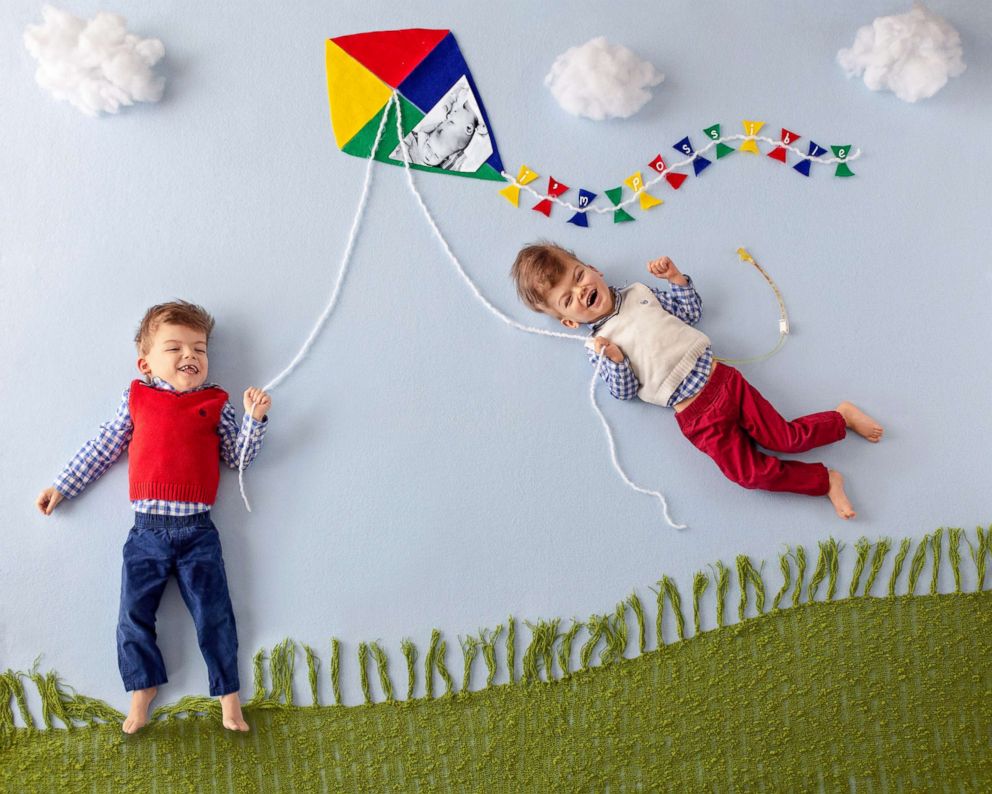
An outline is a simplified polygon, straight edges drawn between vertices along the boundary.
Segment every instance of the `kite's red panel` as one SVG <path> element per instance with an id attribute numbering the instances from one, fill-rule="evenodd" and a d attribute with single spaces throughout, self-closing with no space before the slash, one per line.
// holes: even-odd
<path id="1" fill-rule="evenodd" d="M 386 83 L 395 89 L 450 31 L 446 30 L 415 29 L 361 33 L 332 38 L 334 42 Z"/>

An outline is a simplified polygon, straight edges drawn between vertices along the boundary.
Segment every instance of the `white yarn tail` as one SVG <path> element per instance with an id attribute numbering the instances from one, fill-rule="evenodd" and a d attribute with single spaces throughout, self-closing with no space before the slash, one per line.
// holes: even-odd
<path id="1" fill-rule="evenodd" d="M 644 488 L 633 482 L 626 474 L 619 463 L 617 451 L 612 431 L 604 414 L 598 404 L 595 395 L 605 350 L 600 352 L 596 367 L 590 385 L 590 401 L 602 424 L 608 441 L 612 462 L 615 469 L 624 482 L 632 489 L 643 494 L 653 496 L 660 502 L 664 518 L 669 525 L 677 529 L 686 529 L 687 525 L 674 523 L 670 516 L 667 501 L 661 492 Z"/>

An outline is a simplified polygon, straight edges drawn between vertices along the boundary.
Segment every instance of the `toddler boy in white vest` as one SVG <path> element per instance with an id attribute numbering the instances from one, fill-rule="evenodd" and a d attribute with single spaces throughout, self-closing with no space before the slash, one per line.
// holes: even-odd
<path id="1" fill-rule="evenodd" d="M 620 290 L 607 285 L 601 272 L 578 259 L 572 252 L 550 242 L 525 246 L 518 254 L 511 271 L 520 299 L 534 311 L 551 315 L 572 330 L 586 324 L 590 333 L 587 354 L 616 399 L 638 398 L 674 410 L 681 432 L 698 448 L 711 457 L 726 476 L 743 487 L 829 497 L 838 515 L 847 520 L 856 514 L 846 494 L 842 474 L 821 464 L 781 459 L 758 450 L 758 446 L 777 452 L 798 453 L 845 438 L 848 427 L 872 443 L 881 440 L 883 427 L 850 402 L 842 402 L 836 408 L 786 421 L 736 369 L 714 359 L 709 338 L 694 327 L 701 315 L 701 300 L 692 282 L 667 256 L 650 261 L 647 266 L 648 273 L 671 284 L 670 293 L 636 282 Z"/>

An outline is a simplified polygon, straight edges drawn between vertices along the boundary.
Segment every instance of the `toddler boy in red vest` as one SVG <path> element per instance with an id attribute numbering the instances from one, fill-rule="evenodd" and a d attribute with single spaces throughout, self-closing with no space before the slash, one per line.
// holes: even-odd
<path id="1" fill-rule="evenodd" d="M 163 659 L 155 641 L 155 614 L 169 577 L 175 574 L 183 600 L 194 618 L 198 642 L 208 669 L 210 695 L 219 697 L 225 729 L 249 731 L 240 708 L 236 625 L 227 585 L 219 536 L 209 514 L 219 483 L 219 459 L 236 469 L 246 441 L 245 466 L 256 456 L 264 436 L 271 399 L 262 389 L 250 388 L 242 395 L 246 414 L 240 426 L 226 392 L 207 381 L 208 367 L 207 342 L 215 320 L 201 307 L 181 300 L 151 307 L 144 316 L 135 339 L 139 355 L 137 365 L 145 380 L 135 380 L 125 390 L 115 418 L 101 425 L 100 435 L 86 443 L 35 503 L 48 516 L 64 497 L 74 497 L 109 468 L 125 449 L 129 447 L 129 492 L 136 518 L 123 549 L 122 584 L 117 639 L 119 667 L 126 690 L 133 693 L 129 713 L 122 727 L 125 733 L 134 733 L 147 723 L 149 706 L 159 686 L 167 681 Z"/>
<path id="2" fill-rule="evenodd" d="M 851 403 L 842 401 L 836 408 L 786 421 L 734 367 L 715 361 L 708 337 L 693 327 L 701 317 L 701 300 L 692 283 L 667 256 L 649 262 L 647 268 L 653 276 L 670 282 L 670 292 L 635 283 L 619 290 L 606 285 L 601 272 L 578 259 L 573 253 L 553 243 L 539 243 L 520 250 L 511 271 L 521 300 L 532 309 L 556 317 L 566 328 L 575 329 L 584 323 L 589 329 L 588 358 L 598 369 L 614 397 L 626 400 L 635 398 L 673 409 L 680 429 L 693 445 L 710 456 L 728 478 L 744 487 L 829 497 L 838 515 L 848 520 L 856 515 L 845 492 L 842 474 L 819 463 L 785 460 L 760 452 L 758 446 L 777 452 L 798 453 L 843 439 L 848 427 L 871 442 L 880 441 L 884 428 Z"/>

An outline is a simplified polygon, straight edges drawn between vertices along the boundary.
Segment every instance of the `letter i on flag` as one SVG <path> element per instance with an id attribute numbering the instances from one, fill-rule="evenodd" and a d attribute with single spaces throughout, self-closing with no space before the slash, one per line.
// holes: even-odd
<path id="1" fill-rule="evenodd" d="M 620 206 L 623 187 L 619 186 L 605 191 L 605 195 L 617 209 L 614 212 L 614 223 L 620 223 L 636 220 Z"/>
<path id="2" fill-rule="evenodd" d="M 499 191 L 499 194 L 505 198 L 516 207 L 519 207 L 520 185 L 526 185 L 538 178 L 538 174 L 534 172 L 525 165 L 522 165 L 516 178 L 516 183 L 512 183 Z"/>
<path id="3" fill-rule="evenodd" d="M 665 173 L 667 167 L 660 153 L 648 165 L 659 174 L 664 174 L 665 178 L 673 189 L 679 189 L 687 178 L 687 175 L 678 173 Z"/>
<path id="4" fill-rule="evenodd" d="M 720 159 L 725 156 L 733 153 L 737 150 L 721 142 L 718 142 L 716 149 L 716 158 Z M 721 125 L 715 124 L 703 130 L 705 135 L 714 141 L 719 141 Z"/>
<path id="5" fill-rule="evenodd" d="M 846 177 L 855 176 L 854 172 L 850 170 L 849 166 L 843 161 L 846 160 L 851 148 L 848 144 L 841 146 L 831 146 L 834 155 L 843 162 L 838 163 L 834 176 L 841 177 Z"/>
<path id="6" fill-rule="evenodd" d="M 763 126 L 765 122 L 745 120 L 742 122 L 745 135 L 751 137 L 756 136 Z M 752 153 L 756 155 L 761 153 L 754 140 L 745 140 L 740 147 L 739 151 Z"/>
<path id="7" fill-rule="evenodd" d="M 687 136 L 672 146 L 676 150 L 692 157 L 692 163 L 695 175 L 698 176 L 707 167 L 711 164 L 711 161 L 703 157 L 696 155 L 688 136 Z"/>
<path id="8" fill-rule="evenodd" d="M 827 152 L 826 148 L 821 147 L 814 142 L 810 140 L 807 156 L 792 167 L 805 176 L 809 177 L 812 160 L 810 158 L 819 157 Z"/>
<path id="9" fill-rule="evenodd" d="M 559 182 L 552 177 L 549 177 L 549 181 L 547 193 L 547 197 L 543 199 L 531 209 L 550 217 L 552 205 L 552 199 L 561 195 L 570 189 L 569 187 Z"/>
<path id="10" fill-rule="evenodd" d="M 644 183 L 640 172 L 636 172 L 630 176 L 624 182 L 638 197 L 641 209 L 645 211 L 653 207 L 663 203 L 663 201 L 647 193 L 644 189 Z"/>
<path id="11" fill-rule="evenodd" d="M 566 222 L 582 227 L 588 227 L 588 220 L 586 212 L 587 208 L 592 202 L 598 194 L 580 188 L 578 202 L 579 210 Z"/>
<path id="12" fill-rule="evenodd" d="M 782 127 L 781 136 L 781 144 L 768 153 L 769 157 L 786 164 L 787 149 L 785 147 L 791 145 L 794 141 L 798 140 L 801 136 Z"/>

